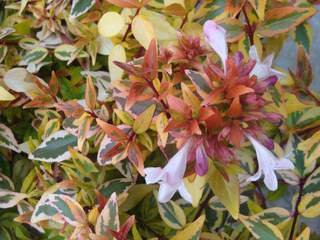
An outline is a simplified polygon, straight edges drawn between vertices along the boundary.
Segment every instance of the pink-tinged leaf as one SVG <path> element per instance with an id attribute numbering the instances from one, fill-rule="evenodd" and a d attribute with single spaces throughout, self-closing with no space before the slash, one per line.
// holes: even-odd
<path id="1" fill-rule="evenodd" d="M 192 114 L 190 106 L 187 105 L 183 100 L 171 95 L 170 94 L 167 98 L 168 104 L 170 109 L 181 114 L 186 118 L 190 117 L 191 113 Z"/>

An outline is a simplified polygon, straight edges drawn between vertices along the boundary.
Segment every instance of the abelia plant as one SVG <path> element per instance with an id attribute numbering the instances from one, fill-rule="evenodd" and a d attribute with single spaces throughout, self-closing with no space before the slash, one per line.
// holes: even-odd
<path id="1" fill-rule="evenodd" d="M 210 239 L 318 239 L 320 235 L 317 227 L 320 211 L 320 97 L 310 85 L 318 79 L 311 69 L 317 65 L 308 59 L 312 48 L 312 31 L 311 18 L 317 18 L 317 1 L 250 1 L 209 1 L 179 0 L 164 1 L 108 0 L 34 0 L 12 1 L 0 1 L 1 22 L 0 37 L 0 152 L 0 239 L 33 239 L 116 240 L 167 239 L 181 240 Z M 280 69 L 273 63 L 290 38 L 294 40 L 297 53 L 295 69 Z M 291 63 L 296 59 L 285 59 Z"/>

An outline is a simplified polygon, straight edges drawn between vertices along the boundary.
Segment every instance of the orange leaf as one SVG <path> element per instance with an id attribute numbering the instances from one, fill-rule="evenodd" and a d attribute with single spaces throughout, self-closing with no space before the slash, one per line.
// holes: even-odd
<path id="1" fill-rule="evenodd" d="M 138 82 L 134 82 L 131 87 L 127 99 L 125 107 L 126 112 L 127 111 L 134 105 L 136 101 L 141 101 L 149 99 L 152 96 L 150 96 L 143 94 L 147 87 L 145 83 Z"/>
<path id="2" fill-rule="evenodd" d="M 106 0 L 110 3 L 122 8 L 140 8 L 144 6 L 138 1 L 134 0 Z"/>
<path id="3" fill-rule="evenodd" d="M 236 97 L 249 93 L 254 92 L 254 90 L 253 89 L 248 87 L 244 85 L 238 84 L 240 85 L 236 85 L 231 87 L 227 90 L 227 94 L 226 97 L 228 98 L 232 98 Z"/>
<path id="4" fill-rule="evenodd" d="M 107 135 L 109 137 L 114 141 L 116 141 L 121 142 L 126 140 L 127 139 L 127 135 L 121 130 L 115 126 L 99 119 L 98 117 L 96 120 L 97 123 Z"/>
<path id="5" fill-rule="evenodd" d="M 238 149 L 239 148 L 241 143 L 243 140 L 243 134 L 241 130 L 239 125 L 239 121 L 234 121 L 231 128 L 230 133 L 230 137 L 231 143 L 235 145 Z"/>
<path id="6" fill-rule="evenodd" d="M 235 97 L 232 102 L 230 107 L 227 113 L 229 117 L 230 116 L 233 117 L 237 117 L 241 115 L 242 111 L 242 107 L 240 102 L 240 98 L 239 97 Z"/>
<path id="7" fill-rule="evenodd" d="M 85 97 L 86 103 L 89 109 L 94 110 L 96 105 L 96 92 L 91 76 L 88 76 L 87 79 L 85 93 Z"/>
<path id="8" fill-rule="evenodd" d="M 129 160 L 132 162 L 137 169 L 139 173 L 143 176 L 144 176 L 144 161 L 141 150 L 140 149 L 136 143 L 132 142 L 128 144 L 128 149 L 127 151 Z"/>
<path id="9" fill-rule="evenodd" d="M 52 71 L 51 76 L 51 78 L 49 82 L 49 86 L 51 94 L 51 95 L 56 96 L 58 92 L 59 88 L 59 86 L 58 81 L 56 75 L 54 71 Z"/>

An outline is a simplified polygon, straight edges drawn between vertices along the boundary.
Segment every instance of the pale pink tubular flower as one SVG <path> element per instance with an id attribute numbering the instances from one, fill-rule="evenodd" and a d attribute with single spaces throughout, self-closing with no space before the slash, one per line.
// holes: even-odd
<path id="1" fill-rule="evenodd" d="M 205 35 L 205 39 L 206 41 L 211 47 L 219 56 L 223 64 L 224 70 L 224 74 L 226 74 L 226 62 L 228 55 L 228 49 L 226 37 L 226 30 L 213 21 L 211 20 L 207 20 L 209 21 L 206 21 L 203 27 L 203 30 Z"/>
<path id="2" fill-rule="evenodd" d="M 183 182 L 183 178 L 186 170 L 188 156 L 192 145 L 192 141 L 190 138 L 184 145 L 176 154 L 172 157 L 164 168 L 157 167 L 153 167 L 145 168 L 145 180 L 147 184 L 159 183 L 160 185 L 158 196 L 158 201 L 162 203 L 168 202 L 172 197 L 177 190 L 180 194 L 187 202 L 192 203 L 192 197 L 186 188 Z"/>
<path id="3" fill-rule="evenodd" d="M 257 157 L 258 165 L 258 171 L 252 176 L 247 179 L 247 181 L 257 181 L 261 176 L 263 172 L 264 176 L 264 182 L 266 186 L 269 190 L 273 191 L 277 190 L 278 186 L 277 175 L 276 177 L 275 170 L 285 170 L 294 169 L 294 165 L 293 164 L 287 157 L 287 156 L 282 158 L 278 158 L 269 150 L 263 145 L 250 135 L 247 135 L 247 139 L 248 138 L 255 149 Z"/>

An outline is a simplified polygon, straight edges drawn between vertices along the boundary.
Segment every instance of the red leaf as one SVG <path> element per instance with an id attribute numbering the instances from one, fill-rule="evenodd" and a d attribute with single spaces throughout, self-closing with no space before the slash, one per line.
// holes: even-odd
<path id="1" fill-rule="evenodd" d="M 150 43 L 144 57 L 144 60 L 142 68 L 143 68 L 143 72 L 145 73 L 148 80 L 152 80 L 157 77 L 158 63 L 158 54 L 157 43 L 155 39 L 153 39 Z"/>
<path id="2" fill-rule="evenodd" d="M 121 62 L 117 61 L 112 62 L 117 66 L 122 69 L 130 75 L 135 75 L 133 76 L 141 77 L 143 76 L 142 71 L 142 69 L 131 64 Z"/>
<path id="3" fill-rule="evenodd" d="M 121 227 L 119 231 L 116 232 L 116 231 L 109 230 L 113 237 L 114 237 L 118 240 L 127 240 L 128 238 L 127 236 L 130 230 L 135 222 L 135 216 L 133 215 L 131 215 Z"/>

